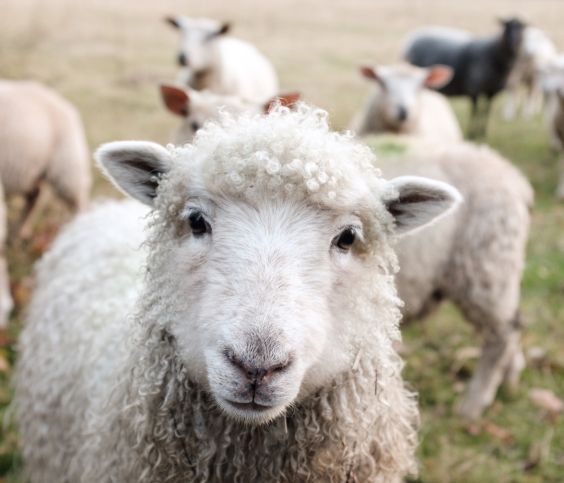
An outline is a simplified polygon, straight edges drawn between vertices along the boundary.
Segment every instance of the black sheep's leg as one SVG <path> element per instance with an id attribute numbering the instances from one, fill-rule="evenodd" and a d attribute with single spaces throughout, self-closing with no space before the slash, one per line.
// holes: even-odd
<path id="1" fill-rule="evenodd" d="M 468 128 L 468 139 L 475 139 L 476 135 L 476 127 L 479 116 L 478 103 L 479 97 L 472 95 L 471 98 L 472 105 L 470 118 Z"/>
<path id="2" fill-rule="evenodd" d="M 479 137 L 482 138 L 486 138 L 487 127 L 491 108 L 492 100 L 492 96 L 487 95 L 485 99 L 485 104 L 482 112 L 480 128 Z"/>

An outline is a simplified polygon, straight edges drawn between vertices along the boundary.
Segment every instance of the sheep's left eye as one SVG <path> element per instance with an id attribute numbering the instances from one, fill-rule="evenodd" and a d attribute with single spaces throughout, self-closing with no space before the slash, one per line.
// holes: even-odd
<path id="1" fill-rule="evenodd" d="M 200 212 L 193 212 L 188 219 L 193 235 L 202 235 L 209 231 L 209 226 Z"/>
<path id="2" fill-rule="evenodd" d="M 355 240 L 356 236 L 356 232 L 354 228 L 348 228 L 343 230 L 339 236 L 335 240 L 334 244 L 339 248 L 343 250 L 349 250 L 352 246 Z"/>

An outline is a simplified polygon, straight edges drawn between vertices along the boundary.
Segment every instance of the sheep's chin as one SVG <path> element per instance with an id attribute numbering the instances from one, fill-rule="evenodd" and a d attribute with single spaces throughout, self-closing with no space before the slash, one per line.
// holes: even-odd
<path id="1" fill-rule="evenodd" d="M 230 418 L 243 423 L 254 425 L 262 425 L 270 422 L 282 414 L 286 411 L 286 405 L 280 404 L 273 406 L 262 406 L 254 404 L 245 404 L 235 403 L 217 395 L 215 397 L 216 401 L 222 412 Z"/>

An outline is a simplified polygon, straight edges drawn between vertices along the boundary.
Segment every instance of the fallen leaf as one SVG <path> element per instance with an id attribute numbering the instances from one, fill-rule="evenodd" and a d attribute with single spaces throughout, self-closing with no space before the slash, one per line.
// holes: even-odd
<path id="1" fill-rule="evenodd" d="M 12 296 L 15 303 L 18 307 L 22 307 L 26 305 L 29 301 L 31 293 L 34 283 L 34 277 L 25 277 L 19 281 L 12 283 Z"/>
<path id="2" fill-rule="evenodd" d="M 477 436 L 481 434 L 483 429 L 481 424 L 476 423 L 471 423 L 466 428 L 469 434 L 473 436 Z"/>
<path id="3" fill-rule="evenodd" d="M 511 433 L 507 430 L 488 421 L 484 422 L 484 428 L 488 433 L 497 438 L 509 444 L 513 442 L 512 438 Z"/>
<path id="4" fill-rule="evenodd" d="M 51 234 L 44 232 L 35 236 L 33 240 L 33 250 L 34 254 L 38 255 L 42 255 L 48 248 L 52 240 Z"/>
<path id="5" fill-rule="evenodd" d="M 7 373 L 10 371 L 10 365 L 8 361 L 4 356 L 0 355 L 0 372 Z"/>
<path id="6" fill-rule="evenodd" d="M 555 395 L 552 391 L 544 389 L 535 388 L 529 392 L 529 396 L 533 404 L 548 410 L 551 414 L 553 416 L 563 411 L 564 409 L 564 402 Z"/>

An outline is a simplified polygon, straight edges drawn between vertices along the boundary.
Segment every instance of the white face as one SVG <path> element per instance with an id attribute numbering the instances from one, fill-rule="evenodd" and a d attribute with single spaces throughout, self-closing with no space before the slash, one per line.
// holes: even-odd
<path id="1" fill-rule="evenodd" d="M 396 127 L 400 127 L 408 124 L 419 115 L 419 97 L 426 79 L 426 72 L 422 70 L 409 75 L 403 73 L 399 73 L 387 68 L 378 68 L 378 79 L 382 90 L 381 103 L 381 113 L 389 125 Z"/>
<path id="2" fill-rule="evenodd" d="M 460 200 L 459 194 L 445 183 L 413 177 L 397 178 L 387 182 L 381 179 L 372 165 L 373 155 L 366 149 L 330 131 L 317 111 L 294 112 L 278 110 L 274 115 L 231 118 L 221 130 L 209 122 L 192 144 L 170 151 L 154 143 L 125 141 L 106 144 L 95 156 L 118 187 L 156 210 L 156 218 L 147 243 L 152 251 L 147 263 L 149 275 L 144 296 L 149 308 L 144 313 L 145 321 L 172 333 L 176 351 L 191 379 L 205 387 L 228 416 L 256 424 L 263 424 L 283 413 L 287 408 L 352 368 L 362 346 L 374 357 L 391 349 L 391 338 L 396 334 L 399 312 L 389 264 L 394 259 L 387 240 L 393 229 L 398 235 L 412 231 L 452 209 Z M 280 124 L 300 120 L 286 134 Z M 305 131 L 309 136 L 307 143 L 295 141 Z M 260 144 L 252 146 L 253 135 Z"/>
<path id="3" fill-rule="evenodd" d="M 171 330 L 177 339 L 178 349 L 190 370 L 199 382 L 209 387 L 219 406 L 234 418 L 263 423 L 281 414 L 302 393 L 319 386 L 319 379 L 342 363 L 329 348 L 337 343 L 339 328 L 331 307 L 339 304 L 340 287 L 354 287 L 353 267 L 359 263 L 352 246 L 362 238 L 362 223 L 353 215 L 341 215 L 317 208 L 274 200 L 257 206 L 196 197 L 189 199 L 179 224 L 186 230 L 163 268 L 175 282 L 174 290 L 183 301 L 171 324 Z"/>
<path id="4" fill-rule="evenodd" d="M 221 35 L 221 25 L 215 22 L 200 20 L 192 20 L 184 17 L 178 20 L 181 33 L 181 38 L 178 55 L 178 61 L 180 65 L 187 67 L 194 72 L 201 72 L 206 70 L 211 67 L 214 43 Z"/>

